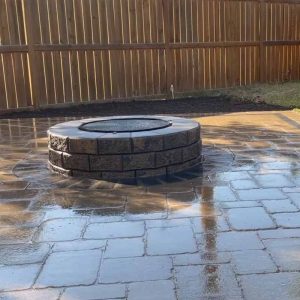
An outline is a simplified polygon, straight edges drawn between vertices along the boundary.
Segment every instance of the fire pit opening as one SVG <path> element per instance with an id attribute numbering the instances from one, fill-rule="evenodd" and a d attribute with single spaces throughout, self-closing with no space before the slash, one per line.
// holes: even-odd
<path id="1" fill-rule="evenodd" d="M 116 132 L 133 132 L 146 131 L 160 129 L 168 127 L 172 125 L 171 121 L 160 120 L 162 119 L 144 118 L 125 118 L 121 119 L 112 119 L 96 121 L 91 122 L 83 124 L 78 128 L 81 130 L 95 132 L 109 132 L 107 133 Z"/>
<path id="2" fill-rule="evenodd" d="M 77 176 L 107 180 L 162 176 L 167 176 L 193 167 L 201 163 L 201 148 L 202 148 L 199 123 L 189 119 L 167 116 L 127 116 L 125 117 L 113 117 L 86 119 L 67 122 L 55 125 L 48 130 L 49 144 L 49 168 L 54 172 L 69 176 Z"/>

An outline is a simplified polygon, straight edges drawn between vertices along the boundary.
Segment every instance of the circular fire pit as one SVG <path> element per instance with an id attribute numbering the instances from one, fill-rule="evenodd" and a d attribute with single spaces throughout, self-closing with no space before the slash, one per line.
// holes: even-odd
<path id="1" fill-rule="evenodd" d="M 87 119 L 67 122 L 55 125 L 48 130 L 49 144 L 49 167 L 55 172 L 65 175 L 102 179 L 106 180 L 167 175 L 182 171 L 197 165 L 201 162 L 201 151 L 200 124 L 191 120 L 176 117 L 164 116 L 126 116 L 124 117 L 111 117 Z"/>

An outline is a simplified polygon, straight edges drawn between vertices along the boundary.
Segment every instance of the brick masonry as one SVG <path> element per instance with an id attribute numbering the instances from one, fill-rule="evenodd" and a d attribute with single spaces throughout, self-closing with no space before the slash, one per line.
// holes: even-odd
<path id="1" fill-rule="evenodd" d="M 49 155 L 50 169 L 61 174 L 75 176 L 104 179 L 119 179 L 141 177 L 151 177 L 171 174 L 185 170 L 201 163 L 201 150 L 200 126 L 197 122 L 180 118 L 174 118 L 172 121 L 172 126 L 167 128 L 156 130 L 128 133 L 113 133 L 101 134 L 93 132 L 82 132 L 77 128 L 86 121 L 82 120 L 72 123 L 73 128 L 70 129 L 70 122 L 60 124 L 50 128 L 48 133 L 49 141 Z M 56 129 L 58 125 L 59 130 L 59 134 L 56 135 Z M 170 120 L 170 117 L 158 117 Z M 63 130 L 63 138 L 61 133 Z"/>

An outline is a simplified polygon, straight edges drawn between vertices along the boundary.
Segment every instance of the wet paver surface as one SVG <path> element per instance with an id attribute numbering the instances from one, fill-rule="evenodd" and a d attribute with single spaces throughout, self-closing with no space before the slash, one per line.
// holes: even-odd
<path id="1" fill-rule="evenodd" d="M 0 120 L 0 299 L 61 299 L 66 300 L 81 299 L 176 300 L 211 299 L 300 299 L 300 114 L 293 112 L 255 112 L 217 115 L 194 118 L 202 124 L 204 164 L 202 168 L 196 168 L 165 179 L 161 178 L 126 182 L 110 182 L 78 178 L 66 178 L 50 173 L 47 168 L 47 129 L 57 123 L 69 120 L 71 118 Z"/>

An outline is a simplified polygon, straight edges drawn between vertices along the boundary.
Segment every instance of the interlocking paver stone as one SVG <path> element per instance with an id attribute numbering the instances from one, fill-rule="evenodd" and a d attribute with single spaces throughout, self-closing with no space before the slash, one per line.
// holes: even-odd
<path id="1" fill-rule="evenodd" d="M 17 212 L 13 211 L 8 213 L 4 213 L 0 215 L 0 227 L 12 226 L 33 227 L 38 226 L 41 222 L 43 218 L 44 215 L 42 213 L 30 212 Z"/>
<path id="2" fill-rule="evenodd" d="M 300 115 L 292 111 L 276 112 L 235 113 L 201 117 L 204 159 L 202 169 L 196 168 L 167 178 L 131 180 L 121 182 L 63 177 L 51 174 L 47 168 L 48 153 L 46 132 L 49 127 L 67 119 L 63 118 L 0 120 L 0 299 L 56 299 L 106 299 L 213 300 L 299 299 L 300 200 L 299 151 L 299 133 Z M 73 150 L 74 157 L 59 162 L 72 165 L 77 169 L 97 168 L 86 160 L 76 167 L 76 159 L 81 159 L 84 152 L 91 150 L 97 162 L 110 145 L 98 145 L 87 140 L 87 144 L 62 139 L 51 141 L 61 160 L 63 150 Z M 105 168 L 113 166 L 121 170 L 122 166 L 110 154 L 105 154 Z M 158 150 L 169 146 L 159 137 L 154 137 L 156 144 L 151 143 L 146 147 Z M 135 146 L 131 147 L 128 139 L 117 144 L 114 151 L 129 149 L 139 152 Z M 140 155 L 137 164 L 144 164 L 145 155 Z M 147 174 L 157 175 L 157 170 L 149 170 Z M 170 152 L 172 160 L 177 160 L 176 154 Z M 81 169 L 76 175 L 87 175 Z M 173 137 L 169 142 L 178 143 Z M 133 177 L 135 171 L 128 171 Z M 143 170 L 138 175 L 145 175 Z"/>
<path id="3" fill-rule="evenodd" d="M 95 285 L 86 287 L 80 286 L 82 287 L 75 287 L 67 288 L 63 294 L 61 298 L 61 300 L 85 300 L 96 299 L 100 300 L 111 299 L 116 299 L 125 298 L 126 296 L 126 288 L 124 284 L 114 284 L 112 285 Z"/>
<path id="4" fill-rule="evenodd" d="M 37 235 L 36 241 L 64 241 L 77 239 L 81 237 L 83 229 L 87 221 L 85 218 L 66 218 L 62 219 L 49 220 L 43 223 Z"/>
<path id="5" fill-rule="evenodd" d="M 300 212 L 295 212 L 297 213 L 283 213 L 273 214 L 273 216 L 278 225 L 283 227 L 286 228 L 296 228 L 300 227 Z"/>
<path id="6" fill-rule="evenodd" d="M 12 181 L 0 182 L 0 190 L 4 190 L 2 191 L 9 190 L 23 190 L 28 186 L 28 182 L 19 180 L 20 181 Z"/>
<path id="7" fill-rule="evenodd" d="M 237 201 L 233 202 L 222 202 L 218 205 L 221 207 L 225 209 L 236 208 L 256 207 L 262 206 L 262 204 L 257 201 Z"/>
<path id="8" fill-rule="evenodd" d="M 215 249 L 219 251 L 231 251 L 244 250 L 263 249 L 264 247 L 260 240 L 258 238 L 255 232 L 223 232 L 216 234 L 216 236 L 212 235 L 211 238 L 215 238 L 214 239 L 216 243 Z M 202 237 L 201 241 L 202 240 L 206 240 Z"/>
<path id="9" fill-rule="evenodd" d="M 102 283 L 132 282 L 137 281 L 158 280 L 163 279 L 168 279 L 172 276 L 171 271 L 172 266 L 170 257 L 160 256 L 144 256 L 146 257 L 124 258 L 110 259 L 106 259 L 105 258 L 101 266 L 99 282 Z"/>
<path id="10" fill-rule="evenodd" d="M 73 251 L 86 250 L 90 250 L 104 248 L 106 247 L 106 240 L 78 240 L 74 241 L 58 242 L 54 243 L 53 251 L 57 252 L 64 251 Z"/>
<path id="11" fill-rule="evenodd" d="M 287 197 L 283 192 L 278 189 L 274 188 L 263 188 L 259 189 L 239 190 L 237 191 L 238 197 L 242 200 L 248 200 L 252 201 L 257 200 L 269 200 L 286 199 Z"/>
<path id="12" fill-rule="evenodd" d="M 288 161 L 283 161 L 281 162 L 272 162 L 264 163 L 260 166 L 264 169 L 279 170 L 288 170 L 293 169 L 297 167 L 296 165 L 292 165 L 295 163 Z"/>
<path id="13" fill-rule="evenodd" d="M 62 286 L 83 285 L 88 285 L 94 283 L 97 277 L 97 273 L 99 268 L 102 251 L 100 250 L 82 250 L 80 251 L 57 252 L 50 255 L 45 264 L 36 282 L 35 287 L 58 287 Z"/>
<path id="14" fill-rule="evenodd" d="M 31 244 L 9 245 L 4 245 L 0 246 L 0 265 L 12 265 L 21 264 L 38 263 L 42 263 L 48 253 L 50 249 L 50 245 L 46 243 L 41 244 Z"/>
<path id="15" fill-rule="evenodd" d="M 147 253 L 151 255 L 160 255 L 181 253 L 192 252 L 196 252 L 196 242 L 193 235 L 193 232 L 190 226 L 179 226 L 181 227 L 161 228 L 152 228 L 147 230 Z"/>
<path id="16" fill-rule="evenodd" d="M 33 236 L 36 229 L 34 228 L 11 227 L 10 227 L 4 227 L 0 228 L 0 245 L 7 244 L 17 244 L 30 242 Z"/>
<path id="17" fill-rule="evenodd" d="M 217 186 L 212 189 L 213 192 L 210 199 L 208 200 L 213 201 L 218 201 L 216 202 L 223 201 L 236 201 L 237 199 L 235 195 L 231 189 L 227 186 Z M 202 196 L 203 199 L 203 187 L 201 188 L 197 188 L 197 192 Z"/>
<path id="18" fill-rule="evenodd" d="M 241 208 L 229 209 L 227 213 L 229 222 L 233 228 L 233 229 L 238 230 L 252 230 L 259 229 L 274 228 L 276 227 L 274 223 L 267 213 L 266 213 L 264 209 L 260 207 L 252 207 L 250 208 Z"/>
<path id="19" fill-rule="evenodd" d="M 218 296 L 222 298 L 235 299 L 242 299 L 241 292 L 232 269 L 227 265 L 208 265 L 206 266 L 184 266 L 175 268 L 175 273 L 178 289 L 177 293 L 178 299 L 183 300 L 187 299 L 192 300 L 198 300 L 205 296 L 210 297 L 209 299 L 213 299 L 214 296 Z"/>
<path id="20" fill-rule="evenodd" d="M 146 227 L 149 228 L 163 228 L 170 227 L 187 226 L 191 226 L 191 219 L 189 218 L 178 218 L 176 219 L 169 219 L 151 220 L 147 220 L 146 223 Z"/>
<path id="21" fill-rule="evenodd" d="M 229 227 L 224 217 L 222 216 L 218 216 L 216 217 L 203 217 L 199 218 L 195 217 L 196 218 L 191 218 L 191 220 L 193 227 L 194 232 L 197 233 L 218 232 L 229 231 Z"/>
<path id="22" fill-rule="evenodd" d="M 275 273 L 273 274 L 261 274 L 245 275 L 240 277 L 243 290 L 246 300 L 258 299 L 262 299 L 262 296 L 264 299 L 281 300 L 285 299 L 292 300 L 297 300 L 300 296 L 299 287 L 300 273 Z"/>
<path id="23" fill-rule="evenodd" d="M 14 190 L 4 191 L 0 191 L 0 197 L 1 201 L 0 202 L 10 200 L 14 200 L 21 199 L 25 200 L 27 199 L 29 200 L 33 198 L 38 195 L 39 190 L 35 189 L 27 189 L 25 190 Z"/>
<path id="24" fill-rule="evenodd" d="M 232 187 L 236 190 L 250 189 L 254 189 L 259 187 L 258 186 L 253 180 L 246 179 L 244 180 L 237 180 L 231 181 L 231 183 Z"/>
<path id="25" fill-rule="evenodd" d="M 30 201 L 25 200 L 25 201 L 20 200 L 18 201 L 10 201 L 0 202 L 0 208 L 2 213 L 5 212 L 9 213 L 17 211 L 21 211 L 19 212 L 26 210 L 29 205 L 30 205 Z"/>
<path id="26" fill-rule="evenodd" d="M 249 172 L 243 171 L 237 171 L 235 172 L 227 172 L 219 173 L 217 176 L 219 180 L 228 181 L 236 180 L 247 179 L 251 179 L 251 176 L 247 173 Z"/>
<path id="27" fill-rule="evenodd" d="M 128 296 L 128 300 L 151 300 L 155 299 L 164 300 L 176 300 L 174 283 L 170 280 L 161 280 L 157 281 L 150 281 L 133 283 L 129 284 L 128 288 L 129 290 Z"/>
<path id="28" fill-rule="evenodd" d="M 297 195 L 300 191 L 300 187 L 290 187 L 288 188 L 282 188 L 282 191 L 285 193 L 294 193 L 296 197 Z"/>
<path id="29" fill-rule="evenodd" d="M 218 212 L 216 207 L 216 209 L 205 210 L 201 210 L 202 205 L 199 203 L 194 203 L 190 205 L 173 205 L 169 207 L 168 212 L 168 218 L 182 218 L 200 216 L 207 215 L 220 215 L 221 213 L 219 210 Z"/>
<path id="30" fill-rule="evenodd" d="M 142 238 L 124 238 L 120 239 L 110 239 L 108 242 L 107 248 L 104 255 L 105 258 L 115 258 L 128 257 L 143 256 L 144 254 L 144 246 L 145 248 L 144 242 Z"/>
<path id="31" fill-rule="evenodd" d="M 299 197 L 300 191 L 297 193 L 289 193 L 288 195 L 289 197 L 298 208 L 300 209 L 300 195 Z"/>
<path id="32" fill-rule="evenodd" d="M 262 202 L 268 212 L 272 213 L 289 212 L 294 212 L 299 210 L 296 206 L 292 204 L 290 200 L 267 200 Z"/>
<path id="33" fill-rule="evenodd" d="M 0 300 L 18 300 L 16 299 L 25 300 L 39 300 L 43 299 L 52 300 L 57 300 L 62 290 L 58 289 L 39 289 L 41 290 L 34 289 L 30 289 L 32 290 L 28 290 L 11 292 L 0 294 Z"/>
<path id="34" fill-rule="evenodd" d="M 286 238 L 293 238 L 297 237 L 300 238 L 300 230 L 298 229 L 276 229 L 272 230 L 264 230 L 258 231 L 258 234 L 261 239 L 269 239 Z"/>
<path id="35" fill-rule="evenodd" d="M 291 238 L 289 239 L 283 239 L 265 240 L 264 243 L 274 260 L 281 270 L 286 271 L 300 271 L 299 248 L 300 250 L 300 238 Z"/>
<path id="36" fill-rule="evenodd" d="M 94 223 L 89 225 L 86 230 L 84 237 L 88 239 L 103 239 L 110 238 L 133 237 L 138 237 L 144 235 L 144 222 L 137 221 L 135 222 L 124 222 L 102 223 Z"/>
<path id="37" fill-rule="evenodd" d="M 162 194 L 154 194 L 149 193 L 145 194 L 129 195 L 126 207 L 126 211 L 127 213 L 126 218 L 130 220 L 147 219 L 158 218 L 162 218 L 166 216 L 167 210 L 167 206 L 166 195 Z"/>
<path id="38" fill-rule="evenodd" d="M 231 260 L 231 254 L 228 252 L 216 252 L 210 251 L 208 252 L 198 253 L 185 254 L 181 254 L 172 256 L 173 260 L 173 264 L 176 266 L 195 265 L 219 264 L 225 263 L 229 263 Z"/>
<path id="39" fill-rule="evenodd" d="M 261 186 L 267 188 L 275 187 L 279 188 L 284 187 L 292 187 L 296 185 L 285 176 L 280 174 L 265 174 L 263 175 L 255 175 L 254 177 Z"/>
<path id="40" fill-rule="evenodd" d="M 232 261 L 234 265 L 236 273 L 239 274 L 269 273 L 276 272 L 277 268 L 266 251 L 260 250 L 245 250 L 241 251 L 231 252 L 232 257 Z"/>
<path id="41" fill-rule="evenodd" d="M 196 193 L 193 191 L 189 191 L 191 192 L 178 192 L 168 193 L 167 197 L 168 199 L 168 204 L 171 205 L 179 205 L 186 202 L 186 203 L 193 202 L 199 200 Z"/>
<path id="42" fill-rule="evenodd" d="M 8 266 L 4 266 L 0 267 L 0 291 L 18 290 L 30 288 L 34 281 L 42 265 L 34 264 L 26 264 L 28 265 Z"/>

